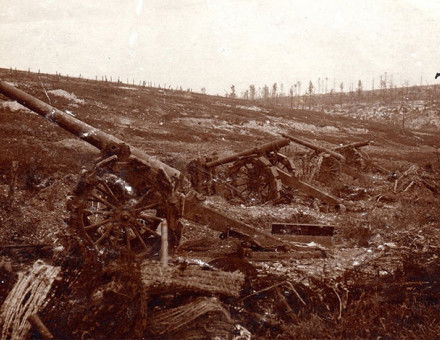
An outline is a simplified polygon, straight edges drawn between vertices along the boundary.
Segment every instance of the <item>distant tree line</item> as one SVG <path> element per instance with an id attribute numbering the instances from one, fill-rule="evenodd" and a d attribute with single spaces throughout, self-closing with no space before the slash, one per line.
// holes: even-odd
<path id="1" fill-rule="evenodd" d="M 301 81 L 297 81 L 288 88 L 288 94 L 284 92 L 285 87 L 283 83 L 273 83 L 270 88 L 267 84 L 257 88 L 255 84 L 249 85 L 249 88 L 243 91 L 241 97 L 246 100 L 257 101 L 266 105 L 276 106 L 278 105 L 287 106 L 291 108 L 305 108 L 310 109 L 325 105 L 343 105 L 344 103 L 361 102 L 375 102 L 379 101 L 385 103 L 396 101 L 403 101 L 419 99 L 422 91 L 423 98 L 427 99 L 435 97 L 440 89 L 440 85 L 423 85 L 421 80 L 421 85 L 409 85 L 409 81 L 405 80 L 399 87 L 393 80 L 393 76 L 386 72 L 378 77 L 378 83 L 376 89 L 375 78 L 372 79 L 370 90 L 365 90 L 365 86 L 363 81 L 359 79 L 356 83 L 351 82 L 347 84 L 343 82 L 339 82 L 333 81 L 333 85 L 330 89 L 328 77 L 318 79 L 316 83 L 310 80 L 303 90 Z M 227 96 L 235 98 L 235 85 L 230 88 L 234 88 L 233 94 Z"/>

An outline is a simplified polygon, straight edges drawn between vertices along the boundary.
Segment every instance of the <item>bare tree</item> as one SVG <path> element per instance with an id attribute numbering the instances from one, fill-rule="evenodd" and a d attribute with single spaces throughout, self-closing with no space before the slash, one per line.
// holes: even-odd
<path id="1" fill-rule="evenodd" d="M 344 84 L 345 83 L 341 82 L 339 88 L 340 86 L 340 104 L 342 105 L 343 92 L 344 88 Z"/>
<path id="2" fill-rule="evenodd" d="M 276 104 L 277 90 L 278 87 L 276 82 L 275 82 L 272 87 L 272 96 L 274 105 Z"/>
<path id="3" fill-rule="evenodd" d="M 357 88 L 356 91 L 359 98 L 362 97 L 363 93 L 363 85 L 361 80 L 358 80 Z"/>
<path id="4" fill-rule="evenodd" d="M 293 100 L 294 90 L 293 86 L 291 86 L 289 91 L 290 99 L 290 107 L 292 110 L 293 106 Z"/>
<path id="5" fill-rule="evenodd" d="M 296 96 L 295 101 L 295 106 L 298 106 L 298 97 L 297 99 L 298 95 L 298 83 L 296 83 L 294 84 L 295 98 Z"/>
<path id="6" fill-rule="evenodd" d="M 308 107 L 310 111 L 312 104 L 312 98 L 314 90 L 314 86 L 312 82 L 313 81 L 309 81 L 308 90 L 307 88 L 308 100 Z"/>
<path id="7" fill-rule="evenodd" d="M 230 90 L 231 88 L 230 98 L 236 98 L 235 85 L 231 85 Z"/>
<path id="8" fill-rule="evenodd" d="M 263 90 L 263 95 L 262 93 L 263 99 L 267 102 L 269 99 L 270 94 L 269 91 L 269 87 L 266 85 L 264 85 Z"/>
<path id="9" fill-rule="evenodd" d="M 255 85 L 254 86 L 253 84 L 249 86 L 249 90 L 250 100 L 253 101 L 255 100 L 255 96 L 256 92 Z"/>

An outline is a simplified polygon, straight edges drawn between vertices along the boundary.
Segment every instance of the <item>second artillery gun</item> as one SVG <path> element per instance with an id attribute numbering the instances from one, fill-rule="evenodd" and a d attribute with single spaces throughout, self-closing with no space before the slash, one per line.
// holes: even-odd
<path id="1" fill-rule="evenodd" d="M 320 158 L 320 176 L 337 178 L 337 172 L 343 168 L 347 170 L 354 165 L 358 149 L 369 144 L 369 142 L 362 142 L 349 144 L 332 149 L 326 148 L 298 138 L 283 134 L 283 138 L 237 153 L 223 157 L 214 156 L 196 159 L 188 163 L 188 170 L 193 187 L 198 191 L 208 195 L 219 194 L 230 200 L 246 204 L 264 204 L 269 201 L 276 202 L 282 200 L 296 191 L 310 197 L 318 199 L 326 204 L 340 208 L 344 208 L 345 201 L 312 184 L 310 176 L 300 176 L 292 160 L 279 150 L 294 142 L 314 151 L 307 158 Z"/>
<path id="2" fill-rule="evenodd" d="M 82 173 L 81 178 L 68 205 L 71 212 L 70 224 L 85 243 L 92 248 L 120 253 L 126 251 L 140 255 L 156 253 L 161 236 L 157 231 L 160 224 L 166 224 L 169 231 L 169 243 L 172 251 L 179 245 L 182 229 L 182 218 L 206 224 L 211 228 L 223 233 L 244 239 L 257 248 L 270 249 L 288 248 L 294 246 L 267 233 L 235 219 L 208 205 L 200 194 L 193 190 L 189 182 L 178 169 L 173 168 L 138 149 L 109 134 L 102 131 L 28 94 L 4 81 L 0 81 L 0 93 L 14 100 L 97 148 L 101 151 L 101 157 L 91 169 Z"/>

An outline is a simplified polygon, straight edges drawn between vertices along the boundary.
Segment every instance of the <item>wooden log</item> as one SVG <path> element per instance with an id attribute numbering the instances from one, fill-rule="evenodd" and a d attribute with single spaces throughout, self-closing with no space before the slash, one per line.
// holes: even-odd
<path id="1" fill-rule="evenodd" d="M 147 293 L 152 294 L 161 294 L 174 293 L 178 291 L 189 292 L 193 292 L 207 294 L 220 294 L 226 296 L 233 296 L 238 297 L 244 282 L 244 275 L 238 271 L 234 272 L 214 271 L 207 270 L 199 266 L 191 265 L 186 266 L 169 264 L 171 265 L 164 267 L 157 261 L 145 261 L 141 266 L 141 270 L 143 286 Z"/>

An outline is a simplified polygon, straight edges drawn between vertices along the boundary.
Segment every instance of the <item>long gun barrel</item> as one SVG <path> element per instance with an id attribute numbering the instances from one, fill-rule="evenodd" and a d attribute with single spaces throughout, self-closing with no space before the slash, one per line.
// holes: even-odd
<path id="1" fill-rule="evenodd" d="M 298 144 L 305 146 L 313 150 L 326 153 L 334 157 L 339 160 L 344 162 L 345 161 L 345 157 L 339 153 L 336 152 L 320 146 L 314 144 L 285 134 L 281 134 L 283 137 L 295 142 Z"/>
<path id="2" fill-rule="evenodd" d="M 373 142 L 369 141 L 360 141 L 362 142 L 357 142 L 340 146 L 333 149 L 335 151 L 341 151 L 345 149 L 354 148 L 360 148 L 371 144 Z"/>
<path id="3" fill-rule="evenodd" d="M 242 157 L 253 155 L 263 154 L 272 151 L 277 150 L 289 144 L 291 142 L 287 139 L 283 138 L 272 142 L 261 145 L 261 146 L 246 150 L 227 157 L 212 161 L 205 164 L 208 168 L 217 166 L 235 161 Z"/>
<path id="4" fill-rule="evenodd" d="M 16 101 L 73 134 L 83 140 L 101 150 L 103 150 L 110 145 L 117 145 L 124 144 L 123 141 L 92 126 L 62 111 L 57 109 L 46 103 L 3 81 L 0 81 L 0 93 Z M 170 178 L 180 178 L 180 172 L 173 168 L 145 153 L 141 150 L 134 147 L 130 146 L 130 155 L 138 161 L 147 166 L 151 169 L 152 178 L 157 176 L 161 169 Z"/>

